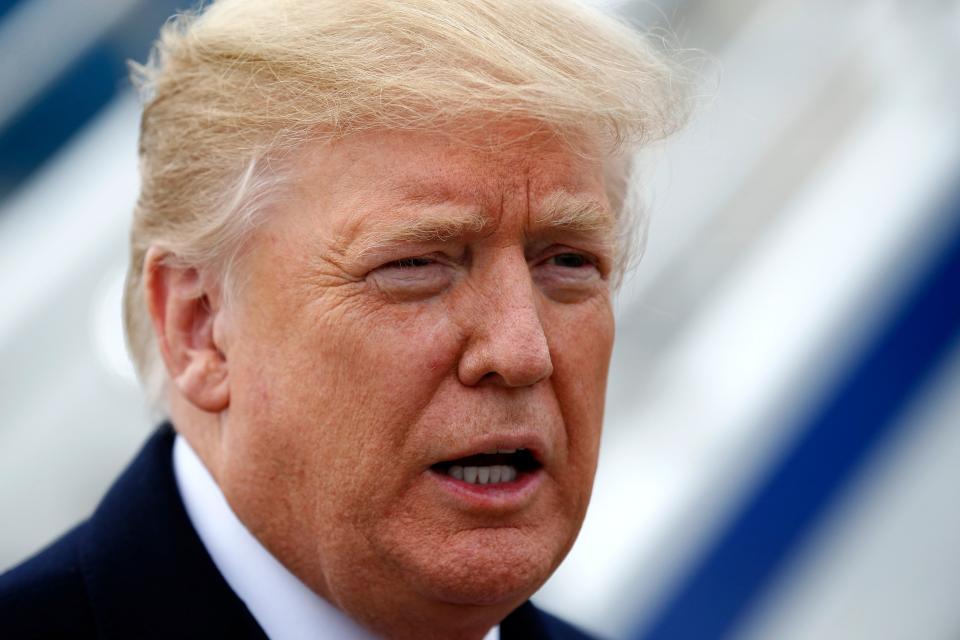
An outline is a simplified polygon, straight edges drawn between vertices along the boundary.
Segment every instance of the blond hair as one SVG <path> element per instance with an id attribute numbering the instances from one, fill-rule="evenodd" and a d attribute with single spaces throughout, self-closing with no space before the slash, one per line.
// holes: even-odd
<path id="1" fill-rule="evenodd" d="M 219 0 L 201 12 L 177 15 L 164 26 L 147 65 L 131 65 L 144 102 L 139 151 L 142 185 L 134 216 L 124 307 L 128 345 L 150 400 L 159 407 L 166 376 L 146 306 L 142 274 L 147 249 L 158 246 L 171 262 L 207 270 L 224 280 L 264 208 L 285 184 L 292 152 L 308 141 L 331 140 L 369 129 L 459 132 L 466 126 L 519 119 L 541 123 L 560 135 L 587 132 L 612 155 L 667 135 L 678 126 L 684 115 L 678 69 L 632 28 L 611 17 L 570 0 Z M 622 204 L 626 178 L 621 170 L 612 196 Z"/>

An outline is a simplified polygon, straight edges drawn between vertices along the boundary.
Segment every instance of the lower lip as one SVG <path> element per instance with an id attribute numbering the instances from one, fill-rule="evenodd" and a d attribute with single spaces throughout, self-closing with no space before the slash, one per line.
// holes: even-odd
<path id="1" fill-rule="evenodd" d="M 514 481 L 507 483 L 477 484 L 458 480 L 446 473 L 430 469 L 427 474 L 437 480 L 444 491 L 462 505 L 469 508 L 491 510 L 511 510 L 523 507 L 533 496 L 542 482 L 544 473 L 542 469 L 521 473 Z"/>

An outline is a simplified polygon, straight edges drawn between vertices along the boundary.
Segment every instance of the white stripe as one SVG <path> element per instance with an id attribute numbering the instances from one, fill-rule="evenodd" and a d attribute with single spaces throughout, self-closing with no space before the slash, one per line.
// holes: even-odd
<path id="1" fill-rule="evenodd" d="M 902 420 L 909 428 L 886 444 L 808 544 L 778 585 L 760 603 L 766 604 L 740 637 L 744 640 L 800 640 L 839 637 L 849 640 L 901 639 L 954 640 L 960 633 L 960 608 L 956 605 L 960 588 L 960 511 L 957 507 L 957 489 L 960 485 L 960 431 L 957 427 L 960 410 L 960 346 L 945 370 Z"/>

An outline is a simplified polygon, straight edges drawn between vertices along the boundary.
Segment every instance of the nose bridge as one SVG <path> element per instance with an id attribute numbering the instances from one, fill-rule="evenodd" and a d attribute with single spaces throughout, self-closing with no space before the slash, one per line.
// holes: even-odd
<path id="1" fill-rule="evenodd" d="M 515 264 L 511 264 L 509 269 L 503 269 L 491 274 L 491 290 L 487 297 L 487 303 L 491 310 L 491 324 L 494 329 L 500 329 L 494 333 L 505 341 L 518 340 L 525 343 L 531 341 L 547 343 L 540 317 L 533 281 L 524 261 L 521 269 Z"/>
<path id="2" fill-rule="evenodd" d="M 467 384 L 476 384 L 486 380 L 513 387 L 531 385 L 552 375 L 553 367 L 546 332 L 539 310 L 537 292 L 522 252 L 519 256 L 503 256 L 474 275 L 473 290 L 477 298 L 469 323 L 470 333 L 461 361 L 460 369 L 462 381 Z"/>

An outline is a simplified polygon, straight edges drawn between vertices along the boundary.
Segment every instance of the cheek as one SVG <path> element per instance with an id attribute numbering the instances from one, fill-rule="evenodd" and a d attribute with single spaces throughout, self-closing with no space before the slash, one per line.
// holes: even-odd
<path id="1" fill-rule="evenodd" d="M 614 335 L 614 321 L 609 303 L 604 301 L 589 304 L 560 306 L 546 313 L 550 328 L 548 337 L 554 366 L 553 384 L 566 429 L 571 480 L 582 484 L 589 493 L 596 464 L 603 419 L 606 383 Z"/>
<path id="2" fill-rule="evenodd" d="M 249 395 L 257 397 L 257 407 L 246 407 L 263 430 L 284 430 L 285 446 L 300 447 L 292 457 L 307 465 L 319 464 L 352 482 L 381 477 L 391 458 L 401 454 L 408 431 L 455 363 L 458 350 L 457 333 L 440 309 L 398 305 L 363 305 L 347 301 L 336 304 L 306 306 L 300 320 L 284 320 L 283 316 L 272 318 L 266 331 L 275 338 L 274 353 L 251 354 L 252 370 L 246 387 L 256 387 L 256 394 L 237 394 L 239 402 Z M 265 371 L 258 363 L 280 363 L 274 371 Z"/>
<path id="3" fill-rule="evenodd" d="M 368 520 L 386 512 L 409 481 L 409 466 L 404 464 L 409 432 L 457 360 L 459 334 L 441 311 L 400 315 L 397 307 L 363 307 L 349 303 L 318 308 L 305 305 L 295 314 L 287 310 L 261 310 L 256 327 L 250 327 L 249 344 L 231 364 L 231 474 L 235 500 L 244 503 L 245 520 L 276 546 L 287 540 L 301 540 L 320 531 L 331 532 L 316 540 L 320 548 L 345 544 L 343 537 L 369 528 Z"/>
<path id="4" fill-rule="evenodd" d="M 422 408 L 430 399 L 443 378 L 455 368 L 460 342 L 457 331 L 440 305 L 384 307 L 349 315 L 327 335 L 319 338 L 318 347 L 328 359 L 336 360 L 338 401 L 361 393 L 365 402 L 373 403 L 355 408 L 378 415 L 392 415 Z"/>

